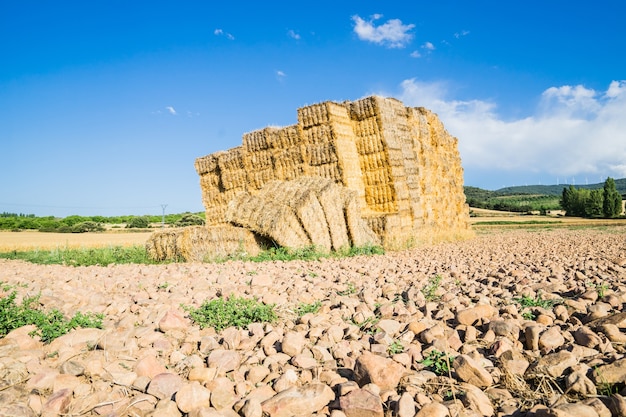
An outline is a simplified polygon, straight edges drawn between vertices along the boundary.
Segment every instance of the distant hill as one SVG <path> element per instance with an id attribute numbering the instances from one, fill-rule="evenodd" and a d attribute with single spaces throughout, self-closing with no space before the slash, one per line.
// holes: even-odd
<path id="1" fill-rule="evenodd" d="M 518 195 L 522 194 L 529 195 L 556 195 L 560 196 L 562 194 L 563 188 L 569 187 L 569 184 L 561 184 L 559 185 L 536 185 L 520 186 L 506 187 L 493 191 L 494 195 L 504 196 L 505 195 Z M 626 194 L 626 178 L 615 179 L 616 190 L 622 194 Z M 604 183 L 588 184 L 576 184 L 574 188 L 583 189 L 594 189 L 603 188 Z"/>
<path id="2" fill-rule="evenodd" d="M 538 185 L 507 187 L 493 191 L 465 185 L 464 190 L 467 202 L 471 207 L 506 211 L 523 212 L 537 211 L 556 210 L 560 209 L 560 200 L 564 188 L 569 187 L 569 184 L 562 184 L 558 185 Z M 626 196 L 626 178 L 615 180 L 616 188 L 619 193 Z M 603 188 L 604 183 L 593 184 L 575 185 L 576 188 L 597 189 Z"/>

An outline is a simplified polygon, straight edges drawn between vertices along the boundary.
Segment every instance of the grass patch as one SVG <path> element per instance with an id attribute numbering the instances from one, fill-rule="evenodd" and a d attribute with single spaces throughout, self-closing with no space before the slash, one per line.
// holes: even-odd
<path id="1" fill-rule="evenodd" d="M 519 304 L 522 308 L 539 307 L 546 309 L 549 309 L 556 305 L 561 303 L 561 300 L 546 300 L 542 299 L 539 293 L 535 298 L 525 295 L 521 297 L 513 298 L 513 302 L 514 301 Z"/>
<path id="2" fill-rule="evenodd" d="M 36 264 L 41 264 L 45 265 L 56 264 L 75 266 L 87 266 L 100 265 L 104 266 L 112 264 L 151 264 L 160 263 L 154 261 L 149 258 L 144 246 L 138 245 L 125 247 L 123 246 L 112 246 L 100 248 L 61 248 L 49 250 L 15 251 L 0 253 L 0 258 L 15 260 L 22 260 Z"/>
<path id="3" fill-rule="evenodd" d="M 14 291 L 6 297 L 0 299 L 0 336 L 4 336 L 13 330 L 26 325 L 35 325 L 38 329 L 31 334 L 39 336 L 45 344 L 67 333 L 73 329 L 80 327 L 85 328 L 102 328 L 103 314 L 85 313 L 77 312 L 71 319 L 67 320 L 59 310 L 54 309 L 49 312 L 41 311 L 38 306 L 39 296 L 25 298 L 19 306 L 15 301 L 17 293 Z"/>
<path id="4" fill-rule="evenodd" d="M 440 286 L 442 278 L 440 275 L 436 275 L 430 278 L 427 285 L 421 290 L 427 301 L 435 301 L 440 297 L 436 294 Z"/>
<path id="5" fill-rule="evenodd" d="M 271 248 L 263 251 L 258 255 L 251 257 L 231 257 L 224 259 L 224 261 L 232 259 L 255 262 L 278 261 L 287 261 L 298 260 L 313 261 L 328 258 L 339 258 L 366 255 L 380 255 L 385 253 L 383 247 L 371 245 L 365 245 L 367 246 L 353 247 L 344 250 L 327 252 L 320 249 L 314 246 L 298 249 L 292 249 L 283 247 Z"/>
<path id="6" fill-rule="evenodd" d="M 309 313 L 316 313 L 320 310 L 321 306 L 322 305 L 320 301 L 316 301 L 315 303 L 311 303 L 309 304 L 305 303 L 301 303 L 296 307 L 295 312 L 299 318 Z"/>
<path id="7" fill-rule="evenodd" d="M 504 221 L 496 220 L 494 221 L 478 221 L 473 224 L 474 226 L 489 225 L 547 225 L 560 224 L 564 222 L 560 221 L 542 221 L 538 220 L 520 221 Z"/>
<path id="8" fill-rule="evenodd" d="M 183 309 L 187 311 L 192 320 L 202 328 L 208 327 L 212 327 L 218 332 L 228 327 L 235 326 L 241 328 L 245 327 L 254 322 L 262 323 L 275 321 L 277 316 L 274 310 L 275 304 L 265 304 L 257 300 L 234 297 L 227 299 L 221 297 L 210 301 L 206 301 L 198 308 L 183 306 Z"/>
<path id="9" fill-rule="evenodd" d="M 433 348 L 428 354 L 420 363 L 436 374 L 440 376 L 449 375 L 451 363 L 454 361 L 454 357 L 450 355 L 439 351 Z"/>

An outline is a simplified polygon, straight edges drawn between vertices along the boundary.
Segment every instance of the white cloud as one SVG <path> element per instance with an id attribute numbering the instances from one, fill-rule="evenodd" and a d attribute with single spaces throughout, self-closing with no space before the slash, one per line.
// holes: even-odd
<path id="1" fill-rule="evenodd" d="M 275 73 L 276 77 L 278 80 L 279 81 L 283 81 L 287 76 L 287 74 L 281 70 L 277 70 Z"/>
<path id="2" fill-rule="evenodd" d="M 301 36 L 293 30 L 289 30 L 287 33 L 289 37 L 290 37 L 296 40 L 300 40 Z"/>
<path id="3" fill-rule="evenodd" d="M 230 40 L 234 40 L 235 38 L 232 34 L 225 32 L 222 29 L 218 28 L 214 30 L 214 35 L 219 36 L 224 36 L 228 39 Z"/>
<path id="4" fill-rule="evenodd" d="M 428 51 L 432 51 L 436 49 L 434 45 L 430 42 L 425 42 L 421 47 L 426 50 Z"/>
<path id="5" fill-rule="evenodd" d="M 464 30 L 463 31 L 455 33 L 454 32 L 454 37 L 458 39 L 462 37 L 467 36 L 470 32 L 471 31 Z"/>
<path id="6" fill-rule="evenodd" d="M 175 109 L 171 106 L 166 106 L 165 109 L 172 115 L 177 115 L 177 113 Z"/>
<path id="7" fill-rule="evenodd" d="M 619 178 L 626 177 L 626 81 L 613 81 L 605 91 L 599 92 L 580 85 L 547 88 L 541 95 L 540 103 L 530 116 L 513 120 L 507 120 L 497 114 L 497 104 L 487 100 L 458 100 L 448 97 L 448 86 L 444 83 L 426 83 L 410 79 L 402 82 L 398 98 L 410 106 L 423 106 L 437 113 L 448 131 L 459 139 L 459 148 L 466 172 L 472 168 L 513 173 L 546 173 L 554 176 L 595 175 Z"/>
<path id="8" fill-rule="evenodd" d="M 420 52 L 416 50 L 412 52 L 411 52 L 410 56 L 413 58 L 420 58 L 421 56 Z"/>
<path id="9" fill-rule="evenodd" d="M 400 19 L 392 19 L 388 20 L 383 24 L 376 26 L 373 22 L 383 17 L 381 14 L 375 14 L 367 21 L 356 15 L 351 18 L 355 22 L 354 31 L 359 39 L 386 46 L 390 48 L 404 48 L 413 38 L 413 34 L 409 32 L 416 26 L 413 24 L 404 25 Z"/>

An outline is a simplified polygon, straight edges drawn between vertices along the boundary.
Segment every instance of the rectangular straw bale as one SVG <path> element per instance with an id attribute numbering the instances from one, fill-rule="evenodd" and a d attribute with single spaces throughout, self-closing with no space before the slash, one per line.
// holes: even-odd
<path id="1" fill-rule="evenodd" d="M 220 153 L 217 158 L 218 166 L 221 171 L 227 171 L 240 170 L 244 168 L 243 161 L 243 150 L 242 146 L 238 146 L 227 151 Z"/>
<path id="2" fill-rule="evenodd" d="M 386 149 L 380 135 L 376 134 L 374 135 L 368 135 L 357 137 L 356 142 L 357 147 L 359 154 L 369 154 L 382 152 Z"/>
<path id="3" fill-rule="evenodd" d="M 248 188 L 252 190 L 259 190 L 268 182 L 276 179 L 275 171 L 273 167 L 269 167 L 252 171 L 248 171 Z"/>
<path id="4" fill-rule="evenodd" d="M 387 156 L 383 151 L 378 153 L 369 154 L 361 155 L 360 158 L 361 164 L 361 168 L 364 172 L 367 171 L 377 170 L 382 168 L 386 168 L 388 165 L 387 160 Z"/>
<path id="5" fill-rule="evenodd" d="M 272 142 L 273 136 L 281 129 L 273 127 L 266 127 L 266 128 L 243 134 L 242 145 L 245 153 L 250 152 L 256 152 L 268 149 L 272 147 Z"/>
<path id="6" fill-rule="evenodd" d="M 209 207 L 205 209 L 205 225 L 208 226 L 226 223 L 226 217 L 225 219 L 226 209 L 227 205 L 221 205 L 219 206 Z"/>
<path id="7" fill-rule="evenodd" d="M 305 145 L 320 143 L 330 143 L 333 139 L 331 128 L 328 124 L 324 125 L 318 125 L 303 129 L 302 132 L 303 137 L 303 141 Z"/>
<path id="8" fill-rule="evenodd" d="M 146 250 L 150 258 L 157 261 L 174 260 L 181 259 L 182 255 L 180 250 L 181 246 L 179 242 L 182 235 L 182 229 L 177 228 L 175 229 L 163 229 L 153 232 L 146 243 Z"/>
<path id="9" fill-rule="evenodd" d="M 298 146 L 302 143 L 302 138 L 299 130 L 298 125 L 292 125 L 277 130 L 270 135 L 270 141 L 272 149 L 286 149 Z"/>
<path id="10" fill-rule="evenodd" d="M 342 173 L 338 164 L 336 163 L 329 163 L 331 164 L 313 165 L 309 166 L 307 170 L 307 174 L 314 176 L 318 176 L 324 178 L 330 179 L 337 183 L 342 183 Z"/>
<path id="11" fill-rule="evenodd" d="M 379 119 L 376 117 L 369 117 L 359 121 L 353 124 L 356 136 L 360 136 L 381 135 L 381 132 L 379 124 Z"/>
<path id="12" fill-rule="evenodd" d="M 259 254 L 263 248 L 262 241 L 252 232 L 247 229 L 226 224 L 209 227 L 197 226 L 187 227 L 183 229 L 181 240 L 181 252 L 186 261 L 197 262 L 208 261 L 233 256 L 255 256 Z"/>
<path id="13" fill-rule="evenodd" d="M 329 120 L 327 103 L 325 102 L 303 107 L 298 109 L 298 121 L 302 128 L 306 128 L 326 123 Z"/>
<path id="14" fill-rule="evenodd" d="M 365 182 L 365 184 L 370 185 L 378 185 L 385 184 L 389 183 L 391 179 L 389 171 L 386 167 L 374 170 L 370 170 L 363 173 Z"/>
<path id="15" fill-rule="evenodd" d="M 194 166 L 198 175 L 203 175 L 207 173 L 214 173 L 218 171 L 218 167 L 217 162 L 218 156 L 221 152 L 216 153 L 197 158 L 194 162 Z"/>
<path id="16" fill-rule="evenodd" d="M 373 232 L 361 218 L 361 212 L 356 195 L 352 190 L 342 189 L 341 192 L 344 203 L 344 214 L 350 238 L 353 246 L 358 247 L 368 245 L 375 245 L 380 244 L 380 240 L 377 235 Z"/>
<path id="17" fill-rule="evenodd" d="M 321 143 L 310 143 L 305 146 L 304 151 L 304 162 L 309 165 L 314 166 L 333 163 L 337 163 L 338 159 L 334 143 L 323 142 Z"/>
<path id="18" fill-rule="evenodd" d="M 295 214 L 290 208 L 276 199 L 267 200 L 257 195 L 252 195 L 245 193 L 241 193 L 229 203 L 227 211 L 227 220 L 232 223 L 251 229 L 261 235 L 271 238 L 276 241 L 279 245 L 290 248 L 300 248 L 310 246 L 311 242 Z"/>
<path id="19" fill-rule="evenodd" d="M 299 219 L 301 224 L 309 237 L 321 250 L 327 251 L 331 251 L 331 239 L 328 225 L 323 208 L 315 193 L 311 189 L 306 189 L 307 191 L 303 193 L 299 193 L 299 198 L 292 200 L 288 199 L 288 192 L 285 196 L 282 201 L 290 201 L 289 205 L 294 208 L 295 212 Z M 279 199 L 282 195 L 278 194 Z"/>
<path id="20" fill-rule="evenodd" d="M 349 238 L 343 210 L 342 196 L 339 187 L 334 183 L 326 183 L 318 190 L 317 195 L 324 212 L 330 235 L 332 246 L 334 250 L 339 250 L 350 246 L 350 242 Z"/>
<path id="21" fill-rule="evenodd" d="M 243 164 L 246 170 L 250 171 L 251 170 L 266 168 L 271 168 L 273 165 L 273 149 L 264 149 L 251 152 L 247 152 L 243 154 Z"/>
<path id="22" fill-rule="evenodd" d="M 362 120 L 369 117 L 373 117 L 377 115 L 378 111 L 378 107 L 375 96 L 371 96 L 360 100 L 354 101 L 350 104 L 350 110 L 351 118 L 355 120 Z"/>
<path id="23" fill-rule="evenodd" d="M 222 170 L 221 175 L 221 181 L 223 186 L 225 190 L 246 189 L 247 185 L 247 172 L 243 169 L 239 169 L 235 170 Z"/>
<path id="24" fill-rule="evenodd" d="M 221 186 L 221 177 L 219 173 L 214 171 L 210 171 L 205 173 L 200 176 L 200 183 L 201 189 L 219 189 Z"/>

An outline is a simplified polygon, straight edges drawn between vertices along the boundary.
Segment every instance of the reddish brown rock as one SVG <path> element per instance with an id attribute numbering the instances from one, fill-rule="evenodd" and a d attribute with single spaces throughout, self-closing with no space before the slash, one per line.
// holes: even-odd
<path id="1" fill-rule="evenodd" d="M 380 397 L 365 389 L 357 389 L 350 391 L 347 395 L 340 397 L 339 402 L 341 411 L 348 417 L 384 417 L 384 409 Z"/>
<path id="2" fill-rule="evenodd" d="M 293 387 L 279 393 L 262 403 L 263 412 L 268 414 L 271 417 L 293 417 L 309 415 L 318 412 L 328 405 L 333 400 L 335 396 L 331 388 L 324 384 L 313 384 L 301 387 Z"/>
<path id="3" fill-rule="evenodd" d="M 402 365 L 390 359 L 367 352 L 365 352 L 357 359 L 354 370 L 356 382 L 361 386 L 365 385 L 369 383 L 373 383 L 379 386 L 381 390 L 391 390 L 396 388 L 400 381 L 406 370 Z"/>

